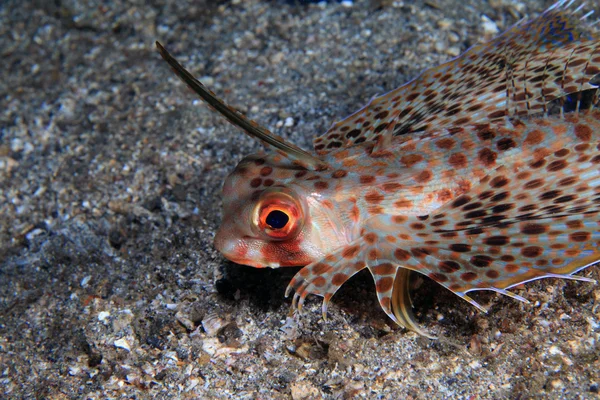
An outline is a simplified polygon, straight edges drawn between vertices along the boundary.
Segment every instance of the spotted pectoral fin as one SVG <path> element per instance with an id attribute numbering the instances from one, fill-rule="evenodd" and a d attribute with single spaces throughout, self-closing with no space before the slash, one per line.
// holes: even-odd
<path id="1" fill-rule="evenodd" d="M 286 297 L 294 290 L 294 295 L 292 309 L 301 309 L 307 295 L 314 294 L 324 298 L 322 306 L 322 310 L 323 318 L 326 318 L 328 305 L 335 292 L 349 279 L 358 272 L 367 267 L 366 261 L 362 261 L 360 243 L 360 241 L 344 248 L 335 253 L 329 255 L 320 261 L 310 264 L 299 271 L 290 282 L 286 290 Z"/>
<path id="2" fill-rule="evenodd" d="M 382 253 L 378 246 L 371 242 L 375 234 L 366 234 L 369 240 L 362 238 L 317 262 L 310 264 L 299 271 L 289 284 L 286 293 L 286 297 L 294 290 L 292 309 L 302 309 L 306 297 L 310 294 L 318 295 L 324 298 L 322 308 L 323 318 L 325 319 L 329 302 L 337 290 L 351 277 L 363 269 L 368 268 L 374 279 L 378 301 L 384 312 L 395 322 L 399 325 L 429 338 L 434 338 L 433 336 L 419 328 L 415 321 L 410 306 L 404 307 L 410 300 L 408 290 L 409 269 L 401 268 L 397 261 L 381 259 Z M 405 302 L 393 301 L 393 294 L 399 292 L 401 297 Z"/>

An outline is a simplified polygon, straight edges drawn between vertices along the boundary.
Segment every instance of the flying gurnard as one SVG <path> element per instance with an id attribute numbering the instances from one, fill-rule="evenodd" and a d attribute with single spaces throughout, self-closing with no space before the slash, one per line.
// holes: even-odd
<path id="1" fill-rule="evenodd" d="M 455 59 L 427 71 L 403 86 L 375 99 L 314 140 L 314 155 L 284 140 L 223 102 L 185 69 L 157 42 L 160 54 L 186 84 L 226 119 L 263 143 L 270 152 L 245 157 L 226 180 L 223 189 L 223 221 L 215 237 L 215 248 L 235 263 L 258 267 L 304 266 L 291 281 L 286 293 L 294 290 L 293 308 L 301 308 L 308 293 L 323 296 L 323 315 L 335 291 L 351 277 L 366 267 L 374 278 L 378 300 L 385 313 L 398 324 L 429 337 L 414 321 L 408 289 L 410 270 L 425 275 L 485 312 L 467 293 L 487 289 L 525 301 L 506 289 L 538 278 L 555 277 L 591 281 L 573 274 L 600 260 L 600 118 L 596 81 L 600 73 L 600 36 L 587 21 L 591 13 L 585 14 L 570 1 L 560 1 L 532 21 L 522 21 L 488 43 L 476 45 Z"/>

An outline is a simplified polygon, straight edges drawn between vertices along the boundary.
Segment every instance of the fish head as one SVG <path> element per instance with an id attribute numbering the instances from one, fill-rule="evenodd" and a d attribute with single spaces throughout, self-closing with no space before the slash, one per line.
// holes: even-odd
<path id="1" fill-rule="evenodd" d="M 307 171 L 278 155 L 268 155 L 261 154 L 245 157 L 226 180 L 223 187 L 223 217 L 221 225 L 216 234 L 214 243 L 216 248 L 227 258 L 236 263 L 260 268 L 264 267 L 303 266 L 320 259 L 345 242 L 343 235 L 339 235 L 339 222 L 331 207 L 323 207 L 324 194 L 306 190 L 300 183 L 298 178 L 305 175 Z"/>

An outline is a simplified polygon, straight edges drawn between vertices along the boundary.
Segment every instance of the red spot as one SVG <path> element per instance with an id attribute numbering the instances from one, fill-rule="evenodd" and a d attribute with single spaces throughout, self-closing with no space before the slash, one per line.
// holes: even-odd
<path id="1" fill-rule="evenodd" d="M 344 177 L 347 176 L 347 172 L 344 170 L 336 170 L 332 175 L 333 178 L 339 179 Z"/>
<path id="2" fill-rule="evenodd" d="M 365 195 L 365 200 L 367 203 L 374 204 L 379 204 L 384 198 L 384 196 L 378 192 L 374 190 L 369 192 Z"/>
<path id="3" fill-rule="evenodd" d="M 314 185 L 315 189 L 320 190 L 325 190 L 329 188 L 329 184 L 327 182 L 323 181 L 318 181 L 314 183 Z"/>
<path id="4" fill-rule="evenodd" d="M 577 124 L 575 127 L 575 134 L 580 140 L 584 142 L 588 142 L 591 140 L 592 134 L 593 133 L 590 127 L 586 126 L 588 125 Z"/>
<path id="5" fill-rule="evenodd" d="M 376 179 L 374 176 L 364 175 L 362 176 L 360 176 L 360 183 L 363 184 L 369 184 L 373 183 Z"/>
<path id="6" fill-rule="evenodd" d="M 414 178 L 416 182 L 420 183 L 424 183 L 430 181 L 433 175 L 432 175 L 431 171 L 427 170 L 425 170 L 420 173 Z"/>
<path id="7" fill-rule="evenodd" d="M 376 275 L 390 275 L 396 272 L 396 268 L 390 263 L 384 263 L 371 268 L 372 272 Z"/>
<path id="8" fill-rule="evenodd" d="M 382 185 L 382 189 L 387 192 L 393 192 L 397 191 L 403 187 L 404 186 L 398 183 L 386 183 Z"/>
<path id="9" fill-rule="evenodd" d="M 418 154 L 410 154 L 401 157 L 400 161 L 406 165 L 406 167 L 411 167 L 415 164 L 423 160 L 423 156 L 422 156 Z"/>
<path id="10" fill-rule="evenodd" d="M 272 167 L 268 166 L 264 166 L 260 171 L 260 175 L 263 176 L 267 176 L 272 173 Z"/>
<path id="11" fill-rule="evenodd" d="M 397 215 L 392 217 L 392 221 L 397 224 L 401 224 L 407 221 L 408 217 L 399 215 Z"/>
<path id="12" fill-rule="evenodd" d="M 399 248 L 395 250 L 394 253 L 395 258 L 401 261 L 405 261 L 411 258 L 411 254 L 407 251 Z"/>
<path id="13" fill-rule="evenodd" d="M 460 278 L 465 281 L 468 282 L 469 282 L 477 278 L 477 274 L 473 272 L 467 272 L 462 274 L 461 274 Z"/>
<path id="14" fill-rule="evenodd" d="M 450 138 L 442 138 L 435 143 L 437 147 L 441 149 L 448 150 L 452 149 L 456 143 L 454 139 Z"/>
<path id="15" fill-rule="evenodd" d="M 526 145 L 532 146 L 540 144 L 544 139 L 545 135 L 542 131 L 538 130 L 535 130 L 530 132 L 524 142 L 525 146 Z"/>
<path id="16" fill-rule="evenodd" d="M 312 273 L 315 275 L 321 275 L 326 273 L 332 270 L 334 268 L 330 265 L 325 263 L 317 263 L 316 265 L 312 267 Z"/>
<path id="17" fill-rule="evenodd" d="M 250 185 L 252 188 L 256 188 L 260 186 L 262 183 L 262 179 L 260 178 L 255 178 L 251 180 Z"/>
<path id="18" fill-rule="evenodd" d="M 337 273 L 339 274 L 334 275 L 332 279 L 332 284 L 337 287 L 341 286 L 342 284 L 348 280 L 348 275 L 341 273 Z"/>
<path id="19" fill-rule="evenodd" d="M 386 277 L 379 279 L 376 284 L 376 289 L 378 293 L 384 293 L 388 292 L 392 288 L 394 280 L 392 277 Z"/>
<path id="20" fill-rule="evenodd" d="M 324 287 L 327 282 L 325 278 L 321 276 L 317 277 L 312 281 L 312 283 L 313 285 L 317 287 Z"/>
<path id="21" fill-rule="evenodd" d="M 353 245 L 355 246 L 351 246 L 344 249 L 342 253 L 342 257 L 350 259 L 356 257 L 360 249 L 361 248 L 357 245 Z"/>
<path id="22" fill-rule="evenodd" d="M 374 233 L 371 232 L 363 236 L 363 239 L 369 244 L 373 244 L 378 241 L 378 236 Z"/>
<path id="23" fill-rule="evenodd" d="M 405 199 L 400 199 L 394 203 L 394 206 L 398 208 L 411 208 L 413 205 L 412 201 Z"/>

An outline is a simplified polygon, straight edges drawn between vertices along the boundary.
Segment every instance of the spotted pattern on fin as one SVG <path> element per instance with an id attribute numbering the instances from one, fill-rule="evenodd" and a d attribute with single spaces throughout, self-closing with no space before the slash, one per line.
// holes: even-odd
<path id="1" fill-rule="evenodd" d="M 437 67 L 427 70 L 411 82 L 380 97 L 374 98 L 367 106 L 343 120 L 334 124 L 324 135 L 315 139 L 314 146 L 317 154 L 324 155 L 338 148 L 351 146 L 367 141 L 380 141 L 387 144 L 386 135 L 400 136 L 415 132 L 436 132 L 443 128 L 477 123 L 500 121 L 507 117 L 543 114 L 548 111 L 548 103 L 569 94 L 593 88 L 589 81 L 600 72 L 600 52 L 599 35 L 581 31 L 578 16 L 562 1 L 532 21 L 519 23 L 494 40 L 473 47 L 459 57 Z"/>

